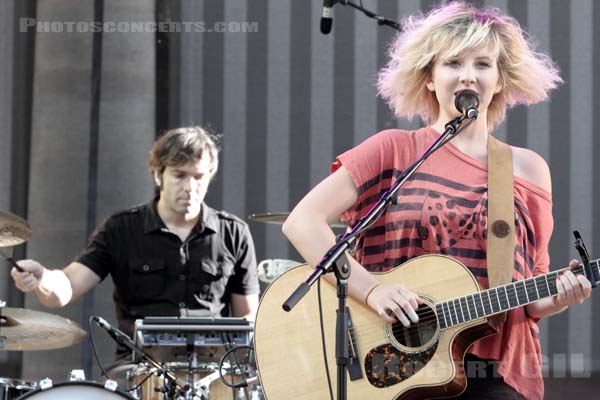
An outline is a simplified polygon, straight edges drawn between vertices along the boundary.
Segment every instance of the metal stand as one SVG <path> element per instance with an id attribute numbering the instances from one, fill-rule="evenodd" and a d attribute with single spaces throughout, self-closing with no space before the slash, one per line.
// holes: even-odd
<path id="1" fill-rule="evenodd" d="M 325 273 L 334 272 L 337 280 L 338 306 L 336 322 L 336 359 L 338 375 L 337 379 L 338 387 L 338 400 L 346 400 L 347 384 L 346 369 L 349 363 L 348 342 L 348 311 L 346 305 L 346 301 L 348 290 L 348 281 L 351 273 L 350 266 L 345 253 L 354 243 L 360 233 L 364 231 L 376 221 L 384 212 L 390 202 L 396 198 L 396 194 L 401 186 L 413 175 L 416 170 L 428 157 L 472 123 L 475 119 L 470 119 L 467 123 L 459 127 L 466 117 L 462 115 L 448 122 L 443 133 L 425 152 L 421 157 L 401 174 L 389 190 L 385 192 L 374 206 L 360 220 L 349 232 L 345 233 L 325 255 L 305 282 L 301 283 L 298 287 L 281 306 L 286 311 L 290 311 L 302 298 L 309 291 L 312 284 Z"/>

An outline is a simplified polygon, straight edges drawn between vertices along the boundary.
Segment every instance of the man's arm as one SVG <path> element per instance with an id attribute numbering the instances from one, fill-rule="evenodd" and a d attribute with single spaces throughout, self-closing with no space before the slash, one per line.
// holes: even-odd
<path id="1" fill-rule="evenodd" d="M 259 294 L 248 295 L 234 294 L 231 295 L 231 303 L 232 315 L 235 317 L 243 317 L 250 321 L 255 321 L 257 311 L 259 302 Z"/>
<path id="2" fill-rule="evenodd" d="M 74 261 L 62 270 L 51 270 L 46 268 L 35 260 L 22 260 L 17 263 L 25 272 L 20 272 L 13 268 L 11 274 L 18 289 L 24 292 L 29 292 L 34 291 L 41 304 L 48 307 L 63 307 L 80 297 L 100 282 L 101 278 L 89 268 L 83 264 Z"/>

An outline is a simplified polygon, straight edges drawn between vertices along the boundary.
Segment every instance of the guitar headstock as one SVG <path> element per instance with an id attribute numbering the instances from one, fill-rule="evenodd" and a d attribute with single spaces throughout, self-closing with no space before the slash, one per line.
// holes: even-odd
<path id="1" fill-rule="evenodd" d="M 596 260 L 590 261 L 590 257 L 584 242 L 581 235 L 576 229 L 573 233 L 576 239 L 574 244 L 581 257 L 583 269 L 584 273 L 592 285 L 592 288 L 595 288 L 598 281 L 600 281 L 600 260 Z"/>

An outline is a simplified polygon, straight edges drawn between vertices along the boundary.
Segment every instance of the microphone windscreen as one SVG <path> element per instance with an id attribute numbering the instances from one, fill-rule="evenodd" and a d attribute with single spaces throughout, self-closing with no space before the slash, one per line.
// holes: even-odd
<path id="1" fill-rule="evenodd" d="M 476 92 L 469 90 L 465 90 L 460 92 L 456 95 L 455 102 L 455 106 L 458 111 L 463 114 L 470 108 L 474 108 L 477 109 L 479 105 L 479 98 Z"/>
<path id="2" fill-rule="evenodd" d="M 332 18 L 321 18 L 320 23 L 320 30 L 322 34 L 328 34 L 331 32 L 332 24 Z"/>

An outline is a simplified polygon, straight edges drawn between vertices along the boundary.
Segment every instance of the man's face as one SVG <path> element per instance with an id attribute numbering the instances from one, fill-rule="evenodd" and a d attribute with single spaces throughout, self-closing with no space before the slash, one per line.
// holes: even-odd
<path id="1" fill-rule="evenodd" d="M 160 199 L 159 201 L 167 212 L 183 215 L 187 219 L 194 218 L 199 215 L 201 209 L 201 205 L 205 198 L 211 177 L 210 172 L 210 160 L 206 157 L 196 162 L 189 162 L 185 164 L 177 166 L 167 166 L 161 174 L 155 172 L 154 176 L 156 184 L 160 187 Z"/>

